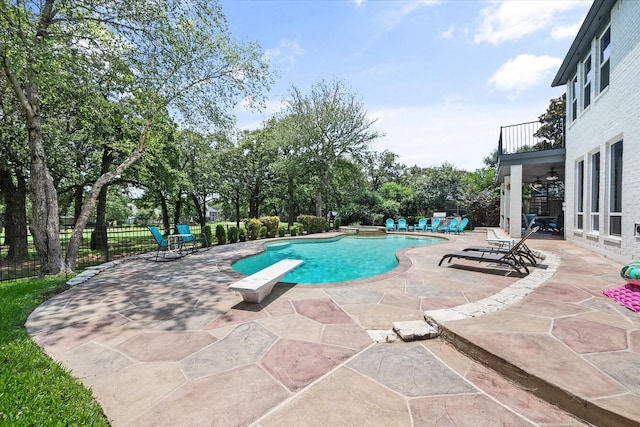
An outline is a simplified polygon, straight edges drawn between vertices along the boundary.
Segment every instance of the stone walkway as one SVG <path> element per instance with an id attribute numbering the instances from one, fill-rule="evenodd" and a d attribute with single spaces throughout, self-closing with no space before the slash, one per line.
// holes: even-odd
<path id="1" fill-rule="evenodd" d="M 345 425 L 388 426 L 521 426 L 640 425 L 640 316 L 601 295 L 601 290 L 624 285 L 618 274 L 621 266 L 564 241 L 529 240 L 529 246 L 548 256 L 526 279 L 510 276 L 492 266 L 466 261 L 437 265 L 443 254 L 484 242 L 484 234 L 467 233 L 435 245 L 401 251 L 399 268 L 373 279 L 328 286 L 278 286 L 261 305 L 246 304 L 226 287 L 241 277 L 230 268 L 231 261 L 261 249 L 260 241 L 211 248 L 169 263 L 135 259 L 87 271 L 72 289 L 47 301 L 32 313 L 26 325 L 34 340 L 91 388 L 113 426 L 341 426 Z M 427 341 L 385 343 L 395 322 L 423 322 L 426 314 L 437 323 L 443 337 Z"/>

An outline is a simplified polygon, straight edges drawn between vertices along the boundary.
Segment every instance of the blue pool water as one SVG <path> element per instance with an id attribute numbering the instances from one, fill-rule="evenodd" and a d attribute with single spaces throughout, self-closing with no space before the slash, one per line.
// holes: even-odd
<path id="1" fill-rule="evenodd" d="M 265 243 L 266 252 L 239 260 L 232 265 L 233 269 L 243 274 L 250 275 L 282 259 L 300 259 L 305 262 L 300 266 L 283 277 L 282 282 L 294 283 L 317 284 L 347 281 L 369 277 L 384 273 L 399 265 L 395 254 L 399 249 L 436 243 L 443 241 L 437 238 L 427 237 L 396 236 L 368 237 L 344 236 L 333 239 L 304 239 Z"/>

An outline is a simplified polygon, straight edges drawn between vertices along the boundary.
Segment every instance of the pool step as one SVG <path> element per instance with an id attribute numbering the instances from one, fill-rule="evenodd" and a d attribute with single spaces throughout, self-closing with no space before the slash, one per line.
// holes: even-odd
<path id="1" fill-rule="evenodd" d="M 423 321 L 420 320 L 416 321 L 401 321 L 393 323 L 393 329 L 389 330 L 369 330 L 367 331 L 370 337 L 376 342 L 382 342 L 389 343 L 401 341 L 406 342 L 437 338 L 439 334 L 438 328 L 433 326 Z"/>

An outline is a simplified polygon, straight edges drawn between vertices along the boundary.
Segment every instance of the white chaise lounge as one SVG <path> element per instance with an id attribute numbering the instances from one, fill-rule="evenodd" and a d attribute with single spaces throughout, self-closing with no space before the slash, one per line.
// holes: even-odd
<path id="1" fill-rule="evenodd" d="M 266 268 L 259 271 L 240 280 L 229 286 L 230 289 L 241 293 L 245 302 L 254 303 L 259 303 L 270 294 L 276 283 L 287 273 L 302 264 L 303 260 L 296 260 L 286 259 L 277 262 Z"/>

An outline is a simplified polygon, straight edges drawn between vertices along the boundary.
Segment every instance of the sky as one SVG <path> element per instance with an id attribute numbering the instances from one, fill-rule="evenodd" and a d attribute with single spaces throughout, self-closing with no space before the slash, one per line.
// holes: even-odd
<path id="1" fill-rule="evenodd" d="M 293 85 L 308 95 L 312 86 L 322 81 L 342 81 L 359 98 L 374 126 L 383 135 L 370 146 L 377 151 L 389 150 L 397 154 L 399 162 L 408 166 L 435 167 L 447 162 L 462 170 L 473 171 L 484 166 L 483 159 L 496 149 L 501 126 L 534 121 L 545 111 L 551 99 L 563 95 L 565 87 L 550 88 L 551 83 L 591 5 L 593 0 L 509 0 L 503 1 L 447 0 L 220 0 L 232 35 L 236 40 L 258 42 L 271 65 L 276 80 L 268 95 L 267 106 L 260 112 L 248 111 L 240 103 L 235 110 L 239 129 L 258 129 L 265 120 L 281 110 Z"/>

